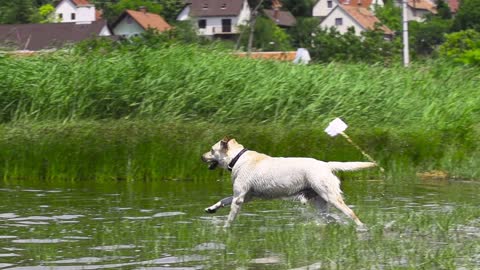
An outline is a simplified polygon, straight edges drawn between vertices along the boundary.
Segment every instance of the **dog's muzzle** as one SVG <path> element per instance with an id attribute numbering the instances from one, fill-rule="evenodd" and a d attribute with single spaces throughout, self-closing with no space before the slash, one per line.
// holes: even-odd
<path id="1" fill-rule="evenodd" d="M 202 161 L 207 163 L 208 165 L 208 169 L 211 170 L 215 170 L 218 165 L 218 161 L 213 160 L 209 160 L 202 155 L 201 158 Z"/>

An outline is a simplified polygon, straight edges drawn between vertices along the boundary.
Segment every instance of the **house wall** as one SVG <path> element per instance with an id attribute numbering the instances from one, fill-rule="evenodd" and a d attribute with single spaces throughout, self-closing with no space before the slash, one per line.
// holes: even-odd
<path id="1" fill-rule="evenodd" d="M 212 35 L 222 33 L 222 19 L 231 19 L 231 23 L 232 27 L 230 33 L 238 33 L 238 17 L 199 17 L 194 19 L 198 20 L 205 19 L 206 21 L 206 27 L 203 29 L 198 29 L 198 34 L 201 35 Z M 198 22 L 194 25 L 198 26 Z"/>
<path id="2" fill-rule="evenodd" d="M 99 34 L 99 36 L 111 36 L 112 34 L 112 33 L 107 25 L 105 25 L 102 29 Z"/>
<path id="3" fill-rule="evenodd" d="M 247 25 L 251 15 L 251 12 L 247 1 L 245 0 L 243 4 L 242 10 L 238 16 L 232 16 L 216 17 L 212 16 L 208 17 L 200 17 L 190 18 L 189 15 L 190 11 L 190 7 L 188 6 L 182 10 L 180 14 L 177 16 L 177 20 L 182 21 L 186 20 L 191 19 L 195 26 L 198 27 L 198 20 L 206 20 L 206 27 L 203 29 L 197 29 L 199 35 L 211 36 L 212 35 L 222 33 L 222 19 L 230 19 L 231 21 L 232 28 L 230 33 L 239 33 L 238 25 Z"/>
<path id="4" fill-rule="evenodd" d="M 191 6 L 186 6 L 180 13 L 177 17 L 177 20 L 180 21 L 184 21 L 189 19 L 190 7 Z"/>
<path id="5" fill-rule="evenodd" d="M 313 8 L 312 13 L 313 16 L 316 17 L 326 17 L 338 4 L 339 3 L 335 0 L 332 0 L 332 8 L 328 8 L 328 0 L 319 0 L 315 5 Z"/>
<path id="6" fill-rule="evenodd" d="M 129 37 L 145 32 L 145 30 L 132 18 L 128 15 L 126 15 L 115 27 L 113 30 L 114 35 L 118 35 L 122 36 Z"/>
<path id="7" fill-rule="evenodd" d="M 56 6 L 55 15 L 55 19 L 59 19 L 59 14 L 62 14 L 63 16 L 60 22 L 92 22 L 96 20 L 95 13 L 95 6 L 91 5 L 87 6 L 81 6 L 77 7 L 69 0 L 64 0 Z M 75 18 L 73 21 L 70 17 L 73 12 L 75 14 Z"/>
<path id="8" fill-rule="evenodd" d="M 353 27 L 354 27 L 356 35 L 360 35 L 361 32 L 364 31 L 363 27 L 362 27 L 349 16 L 339 7 L 333 10 L 328 17 L 327 17 L 321 22 L 320 27 L 325 28 L 335 27 L 341 34 L 343 34 L 347 32 L 348 28 Z M 343 20 L 343 24 L 339 26 L 335 25 L 335 19 L 338 18 L 342 18 Z"/>
<path id="9" fill-rule="evenodd" d="M 410 7 L 408 7 L 407 10 L 407 19 L 408 21 L 412 21 L 423 22 L 425 19 L 425 15 L 430 13 L 429 11 L 425 10 L 414 9 Z"/>

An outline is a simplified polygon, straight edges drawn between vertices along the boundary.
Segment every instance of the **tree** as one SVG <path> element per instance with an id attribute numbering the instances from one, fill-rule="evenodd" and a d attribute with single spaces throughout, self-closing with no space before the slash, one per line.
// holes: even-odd
<path id="1" fill-rule="evenodd" d="M 452 18 L 452 14 L 450 8 L 447 3 L 443 0 L 437 0 L 437 16 L 443 19 L 447 20 Z"/>
<path id="2" fill-rule="evenodd" d="M 375 9 L 375 14 L 381 22 L 394 31 L 400 31 L 402 28 L 402 21 L 401 8 L 397 7 L 392 3 L 391 2 L 387 2 L 383 7 L 378 5 Z"/>
<path id="3" fill-rule="evenodd" d="M 293 46 L 297 48 L 306 48 L 310 47 L 313 42 L 313 37 L 312 35 L 316 30 L 319 27 L 320 21 L 318 18 L 310 17 L 301 17 L 297 18 L 297 22 L 295 26 L 288 30 L 288 32 L 292 40 Z"/>
<path id="4" fill-rule="evenodd" d="M 55 22 L 56 20 L 55 15 L 54 17 L 55 8 L 50 4 L 46 4 L 41 6 L 40 6 L 37 11 L 31 18 L 31 22 L 38 22 L 42 23 Z"/>
<path id="5" fill-rule="evenodd" d="M 470 29 L 473 29 L 480 32 L 480 0 L 462 0 L 457 13 L 454 19 L 453 28 L 454 31 L 458 31 Z"/>
<path id="6" fill-rule="evenodd" d="M 7 24 L 23 24 L 31 22 L 31 17 L 35 14 L 35 9 L 33 0 L 18 0 L 14 1 L 0 1 L 0 23 Z"/>
<path id="7" fill-rule="evenodd" d="M 317 1 L 315 0 L 283 0 L 282 2 L 285 9 L 289 11 L 296 17 L 308 17 L 312 16 L 312 11 L 314 6 Z"/>
<path id="8" fill-rule="evenodd" d="M 451 26 L 451 21 L 442 19 L 439 17 L 433 17 L 421 23 L 417 22 L 410 22 L 410 30 L 411 36 L 413 40 L 413 48 L 417 54 L 422 55 L 429 55 L 434 52 L 437 47 L 444 42 L 445 38 L 445 34 L 450 30 Z"/>
<path id="9" fill-rule="evenodd" d="M 149 13 L 161 14 L 163 10 L 163 5 L 151 1 L 145 0 L 120 0 L 119 2 L 107 7 L 104 11 L 105 16 L 108 20 L 113 21 L 126 9 L 134 10 L 138 10 L 139 7 L 145 7 Z"/>
<path id="10" fill-rule="evenodd" d="M 439 51 L 440 56 L 458 62 L 466 64 L 471 64 L 480 65 L 480 33 L 472 29 L 463 31 L 457 32 L 446 35 L 446 41 L 440 46 Z"/>

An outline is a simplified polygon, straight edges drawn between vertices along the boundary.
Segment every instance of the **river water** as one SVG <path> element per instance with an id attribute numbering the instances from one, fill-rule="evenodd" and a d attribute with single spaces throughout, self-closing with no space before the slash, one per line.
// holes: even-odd
<path id="1" fill-rule="evenodd" d="M 338 212 L 332 211 L 333 221 L 319 218 L 310 207 L 287 201 L 254 201 L 244 206 L 234 226 L 226 232 L 221 228 L 229 209 L 222 209 L 215 214 L 205 214 L 203 209 L 231 193 L 231 185 L 228 180 L 195 181 L 119 182 L 102 183 L 88 182 L 34 183 L 4 182 L 0 187 L 0 269 L 237 269 L 319 269 L 334 268 L 385 269 L 423 265 L 427 267 L 473 269 L 480 266 L 480 208 L 478 193 L 480 186 L 479 182 L 423 181 L 417 179 L 412 181 L 348 180 L 342 184 L 347 202 L 370 228 L 370 232 L 355 232 L 355 227 Z"/>

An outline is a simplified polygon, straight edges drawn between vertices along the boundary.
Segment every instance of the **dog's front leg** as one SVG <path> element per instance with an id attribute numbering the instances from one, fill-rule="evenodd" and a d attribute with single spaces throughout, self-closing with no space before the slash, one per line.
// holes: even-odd
<path id="1" fill-rule="evenodd" d="M 230 226 L 231 224 L 235 219 L 237 215 L 240 210 L 242 205 L 245 201 L 246 192 L 242 192 L 237 195 L 237 193 L 235 194 L 234 195 L 231 205 L 231 209 L 228 217 L 226 222 L 224 226 L 226 228 Z"/>
<path id="2" fill-rule="evenodd" d="M 233 196 L 229 196 L 231 197 L 227 197 L 219 201 L 213 205 L 205 209 L 205 212 L 210 213 L 215 213 L 218 209 L 226 206 L 231 205 L 231 204 L 233 200 Z"/>

